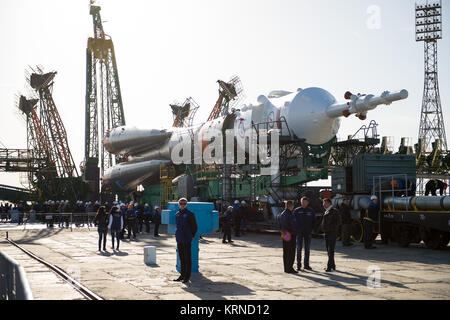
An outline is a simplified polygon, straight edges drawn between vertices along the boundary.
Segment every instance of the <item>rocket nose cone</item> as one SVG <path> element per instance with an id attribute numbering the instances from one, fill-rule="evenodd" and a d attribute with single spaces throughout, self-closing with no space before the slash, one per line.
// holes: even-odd
<path id="1" fill-rule="evenodd" d="M 331 119 L 325 114 L 328 107 L 336 102 L 335 98 L 327 91 L 323 89 L 314 87 L 305 89 L 299 92 L 287 108 L 285 112 L 285 116 L 290 130 L 297 138 L 306 140 L 306 143 L 314 145 L 321 145 L 331 140 L 334 136 L 336 130 L 339 126 L 335 119 Z"/>

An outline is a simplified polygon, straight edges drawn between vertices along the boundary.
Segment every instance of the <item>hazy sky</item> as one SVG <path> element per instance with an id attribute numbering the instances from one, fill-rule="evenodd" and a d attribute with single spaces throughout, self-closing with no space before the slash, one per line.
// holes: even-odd
<path id="1" fill-rule="evenodd" d="M 172 120 L 169 103 L 192 96 L 200 106 L 195 122 L 205 121 L 218 96 L 217 79 L 228 80 L 235 74 L 241 78 L 247 98 L 245 102 L 254 102 L 258 96 L 276 89 L 293 90 L 315 86 L 325 88 L 341 102 L 345 91 L 379 94 L 386 90 L 408 89 L 411 96 L 406 100 L 369 112 L 368 119 L 364 122 L 352 117 L 343 121 L 338 137 L 344 138 L 372 120 L 378 121 L 380 135 L 394 137 L 397 149 L 401 137 L 410 137 L 417 142 L 424 81 L 423 62 L 423 43 L 415 43 L 415 0 L 313 0 L 192 0 L 169 0 L 159 1 L 137 0 L 105 0 L 100 2 L 105 31 L 112 37 L 115 47 L 125 114 L 127 124 L 153 128 L 170 127 Z M 86 75 L 86 44 L 93 31 L 88 0 L 0 0 L 0 147 L 26 148 L 26 125 L 16 106 L 15 95 L 25 89 L 24 71 L 30 65 L 40 64 L 48 71 L 57 70 L 53 96 L 68 134 L 70 148 L 77 167 L 84 158 L 84 134 Z M 444 118 L 448 132 L 450 96 L 450 8 L 444 0 L 443 17 L 443 39 L 439 41 L 439 79 Z M 20 185 L 18 175 L 0 173 L 0 184 Z"/>

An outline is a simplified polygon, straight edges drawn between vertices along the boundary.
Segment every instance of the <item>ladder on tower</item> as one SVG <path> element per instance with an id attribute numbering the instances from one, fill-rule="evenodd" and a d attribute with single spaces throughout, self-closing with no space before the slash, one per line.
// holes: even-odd
<path id="1" fill-rule="evenodd" d="M 172 182 L 176 175 L 175 166 L 168 164 L 160 164 L 160 189 L 161 205 L 161 209 L 167 209 L 167 203 L 174 200 L 173 188 L 173 184 Z"/>

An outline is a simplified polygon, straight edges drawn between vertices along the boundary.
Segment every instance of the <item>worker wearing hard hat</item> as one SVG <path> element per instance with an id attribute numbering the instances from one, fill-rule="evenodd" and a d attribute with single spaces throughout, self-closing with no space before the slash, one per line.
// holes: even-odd
<path id="1" fill-rule="evenodd" d="M 223 215 L 222 218 L 223 223 L 222 224 L 223 238 L 222 243 L 232 243 L 231 237 L 232 217 L 233 207 L 229 206 Z"/>
<path id="2" fill-rule="evenodd" d="M 239 200 L 235 200 L 234 202 L 232 214 L 234 228 L 235 230 L 235 235 L 236 237 L 240 237 L 241 221 L 240 211 Z"/>
<path id="3" fill-rule="evenodd" d="M 146 228 L 146 233 L 150 233 L 150 223 L 152 219 L 152 212 L 151 207 L 147 204 L 149 203 L 145 203 L 143 211 L 143 223 L 145 224 Z"/>
<path id="4" fill-rule="evenodd" d="M 136 239 L 136 222 L 137 212 L 132 204 L 129 204 L 128 209 L 126 214 L 127 218 L 128 238 L 129 240 L 131 238 L 131 234 L 133 234 L 133 239 Z"/>
<path id="5" fill-rule="evenodd" d="M 365 216 L 363 220 L 364 228 L 364 245 L 365 249 L 374 249 L 377 248 L 373 246 L 373 231 L 376 223 L 378 223 L 378 216 L 379 212 L 378 201 L 378 196 L 372 195 L 370 201 L 368 209 L 366 209 Z"/>

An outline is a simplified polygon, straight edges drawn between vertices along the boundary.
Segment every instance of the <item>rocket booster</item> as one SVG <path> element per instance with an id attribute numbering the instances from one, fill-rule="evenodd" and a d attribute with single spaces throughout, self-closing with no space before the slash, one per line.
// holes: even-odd
<path id="1" fill-rule="evenodd" d="M 232 130 L 238 148 L 246 151 L 246 140 L 250 133 L 256 129 L 278 129 L 284 143 L 298 139 L 304 139 L 306 143 L 313 145 L 319 145 L 327 143 L 335 137 L 339 130 L 341 118 L 354 114 L 363 121 L 367 117 L 367 112 L 381 105 L 389 105 L 393 102 L 408 98 L 408 90 L 403 90 L 393 93 L 386 91 L 379 96 L 371 95 L 355 95 L 348 92 L 344 96 L 347 102 L 340 103 L 327 91 L 320 88 L 313 87 L 305 89 L 299 89 L 295 92 L 283 91 L 273 91 L 267 96 L 263 95 L 259 96 L 255 104 L 243 105 L 239 110 L 234 110 L 229 114 L 190 128 L 174 128 L 166 130 L 149 130 L 125 126 L 112 129 L 103 141 L 106 149 L 114 154 L 118 154 L 128 157 L 129 162 L 120 164 L 107 170 L 103 177 L 103 183 L 115 189 L 126 190 L 131 190 L 150 177 L 155 178 L 159 173 L 159 164 L 172 162 L 171 153 L 176 145 L 190 141 L 197 145 L 202 151 L 212 142 L 210 132 L 222 132 L 224 138 L 226 130 Z"/>

